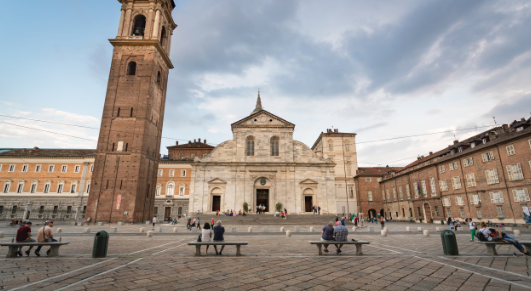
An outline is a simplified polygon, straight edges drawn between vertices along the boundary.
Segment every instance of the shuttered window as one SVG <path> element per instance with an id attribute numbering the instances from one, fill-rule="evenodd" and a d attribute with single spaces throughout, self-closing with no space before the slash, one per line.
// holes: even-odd
<path id="1" fill-rule="evenodd" d="M 489 193 L 491 200 L 492 203 L 504 203 L 504 200 L 502 192 L 498 191 L 496 192 L 491 192 Z"/>
<path id="2" fill-rule="evenodd" d="M 516 202 L 521 202 L 530 201 L 529 193 L 527 188 L 523 188 L 525 189 L 518 189 L 512 190 L 515 203 Z"/>
<path id="3" fill-rule="evenodd" d="M 482 154 L 482 158 L 483 162 L 486 162 L 494 160 L 494 156 L 492 151 L 490 152 L 484 153 Z"/>
<path id="4" fill-rule="evenodd" d="M 475 187 L 476 185 L 475 177 L 474 173 L 468 173 L 470 174 L 466 174 L 466 179 L 468 188 L 469 187 Z"/>
<path id="5" fill-rule="evenodd" d="M 509 180 L 514 181 L 521 180 L 525 179 L 524 178 L 521 165 L 519 164 L 521 163 L 515 163 L 517 164 L 508 165 L 506 166 L 508 174 Z"/>
<path id="6" fill-rule="evenodd" d="M 497 172 L 497 168 L 492 168 L 494 169 L 486 170 L 485 169 L 485 173 L 487 180 L 487 184 L 490 184 L 488 185 L 499 183 L 498 173 Z"/>
<path id="7" fill-rule="evenodd" d="M 448 191 L 447 181 L 445 180 L 439 180 L 439 183 L 441 191 Z"/>
<path id="8" fill-rule="evenodd" d="M 431 194 L 432 196 L 436 196 L 436 186 L 434 177 L 430 177 Z"/>
<path id="9" fill-rule="evenodd" d="M 453 188 L 454 190 L 461 189 L 462 187 L 460 179 L 460 177 L 458 176 L 452 178 L 452 182 Z"/>
<path id="10" fill-rule="evenodd" d="M 410 190 L 409 184 L 406 184 L 406 189 L 407 199 L 409 200 L 411 199 Z"/>
<path id="11" fill-rule="evenodd" d="M 373 201 L 372 191 L 368 191 L 368 200 L 369 202 Z"/>
<path id="12" fill-rule="evenodd" d="M 513 145 L 508 145 L 510 146 L 506 146 L 506 148 L 508 156 L 516 155 L 515 154 L 515 150 Z"/>

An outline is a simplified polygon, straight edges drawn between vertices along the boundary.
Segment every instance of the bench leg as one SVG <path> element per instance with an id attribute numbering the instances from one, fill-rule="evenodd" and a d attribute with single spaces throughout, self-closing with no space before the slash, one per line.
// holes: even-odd
<path id="1" fill-rule="evenodd" d="M 316 245 L 318 249 L 318 255 L 321 256 L 322 254 L 322 245 L 320 244 L 316 244 Z"/>
<path id="2" fill-rule="evenodd" d="M 240 249 L 241 245 L 236 245 L 237 250 L 236 251 L 236 256 L 241 256 L 241 254 Z"/>
<path id="3" fill-rule="evenodd" d="M 51 245 L 50 252 L 48 256 L 51 257 L 55 257 L 59 256 L 59 247 L 61 246 L 57 245 Z"/>
<path id="4" fill-rule="evenodd" d="M 362 246 L 363 245 L 359 244 L 354 245 L 356 246 L 356 255 L 363 255 L 362 250 Z"/>
<path id="5" fill-rule="evenodd" d="M 487 253 L 490 255 L 492 255 L 496 256 L 497 255 L 496 246 L 495 244 L 488 244 L 486 245 L 487 247 Z"/>
<path id="6" fill-rule="evenodd" d="M 200 252 L 201 245 L 196 245 L 196 252 L 195 256 L 201 256 L 201 250 Z"/>
<path id="7" fill-rule="evenodd" d="M 531 245 L 529 244 L 522 244 L 527 252 L 531 253 Z"/>
<path id="8" fill-rule="evenodd" d="M 10 258 L 17 257 L 17 253 L 18 247 L 13 246 L 9 246 L 8 253 L 6 254 L 6 258 Z"/>

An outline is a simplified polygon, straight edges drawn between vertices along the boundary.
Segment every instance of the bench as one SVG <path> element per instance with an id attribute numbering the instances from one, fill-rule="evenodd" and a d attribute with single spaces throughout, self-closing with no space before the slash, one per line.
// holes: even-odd
<path id="1" fill-rule="evenodd" d="M 8 252 L 6 256 L 6 258 L 10 258 L 17 257 L 17 252 L 19 247 L 32 246 L 36 247 L 41 246 L 50 246 L 51 248 L 50 252 L 48 256 L 50 257 L 54 257 L 59 256 L 59 248 L 60 246 L 69 244 L 69 242 L 45 242 L 41 243 L 37 242 L 30 242 L 26 243 L 23 242 L 19 243 L 4 243 L 0 244 L 0 246 L 7 246 L 9 247 Z"/>
<path id="2" fill-rule="evenodd" d="M 490 255 L 497 255 L 496 246 L 497 245 L 512 245 L 512 244 L 504 242 L 505 241 L 492 241 L 488 242 L 484 241 L 478 241 L 477 243 L 483 244 L 486 245 L 487 249 L 487 253 Z M 520 244 L 524 247 L 527 252 L 531 252 L 531 241 L 519 241 Z"/>
<path id="3" fill-rule="evenodd" d="M 234 245 L 236 246 L 236 254 L 237 256 L 241 256 L 240 247 L 243 245 L 248 245 L 248 242 L 224 242 L 219 241 L 221 242 L 190 242 L 186 244 L 191 245 L 195 245 L 196 247 L 196 251 L 195 256 L 201 256 L 201 252 L 200 250 L 201 246 L 212 245 L 215 249 L 217 254 L 217 246 L 221 246 Z"/>
<path id="4" fill-rule="evenodd" d="M 366 241 L 317 241 L 310 241 L 309 243 L 313 245 L 317 245 L 319 255 L 322 255 L 322 245 L 325 244 L 351 244 L 356 246 L 356 255 L 363 255 L 362 250 L 362 245 L 365 244 L 370 244 L 370 242 Z"/>

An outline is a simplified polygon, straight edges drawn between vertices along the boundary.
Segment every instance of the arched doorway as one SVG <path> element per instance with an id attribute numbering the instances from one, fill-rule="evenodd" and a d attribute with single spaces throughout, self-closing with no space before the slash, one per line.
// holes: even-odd
<path id="1" fill-rule="evenodd" d="M 431 207 L 428 203 L 424 203 L 423 208 L 424 216 L 424 220 L 425 218 L 426 223 L 430 222 L 432 218 Z"/>
<path id="2" fill-rule="evenodd" d="M 376 210 L 374 209 L 370 209 L 368 212 L 369 218 L 376 218 L 377 214 Z"/>
<path id="3" fill-rule="evenodd" d="M 405 219 L 406 215 L 405 212 L 405 208 L 404 207 L 400 208 L 402 209 L 402 215 Z"/>
<path id="4" fill-rule="evenodd" d="M 263 177 L 259 177 L 261 178 L 256 179 L 254 184 L 255 194 L 255 205 L 260 207 L 260 205 L 265 207 L 265 212 L 273 212 L 274 203 L 269 199 L 273 196 L 271 194 L 272 184 L 269 178 Z"/>
<path id="5" fill-rule="evenodd" d="M 212 211 L 221 211 L 221 207 L 220 209 L 221 203 L 221 196 L 223 193 L 221 189 L 217 187 L 213 189 L 212 189 L 211 193 L 212 197 Z"/>
<path id="6" fill-rule="evenodd" d="M 381 209 L 379 215 L 380 213 L 380 217 L 384 217 L 384 211 L 385 210 Z"/>
<path id="7" fill-rule="evenodd" d="M 308 188 L 303 191 L 303 192 L 305 207 L 305 212 L 311 212 L 313 211 L 312 208 L 314 204 L 313 199 L 313 197 L 314 193 L 312 189 Z"/>

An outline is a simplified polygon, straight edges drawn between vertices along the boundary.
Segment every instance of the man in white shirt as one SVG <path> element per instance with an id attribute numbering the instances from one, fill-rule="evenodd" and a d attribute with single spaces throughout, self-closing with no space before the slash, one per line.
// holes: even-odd
<path id="1" fill-rule="evenodd" d="M 153 231 L 157 220 L 156 216 L 154 216 L 152 222 L 153 227 L 152 229 Z"/>

